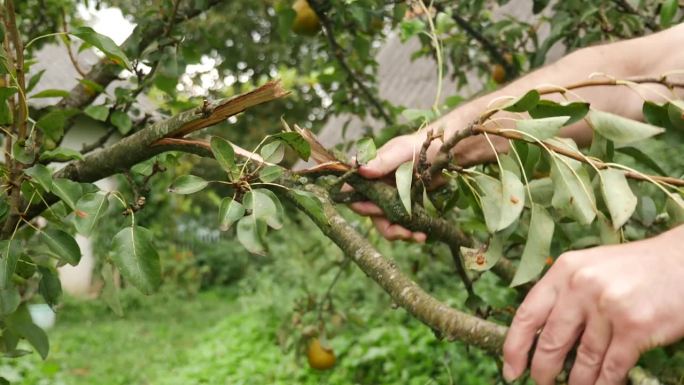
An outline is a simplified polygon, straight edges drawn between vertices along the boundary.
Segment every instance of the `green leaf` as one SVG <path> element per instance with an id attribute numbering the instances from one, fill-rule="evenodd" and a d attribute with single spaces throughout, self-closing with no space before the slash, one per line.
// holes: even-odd
<path id="1" fill-rule="evenodd" d="M 423 198 L 422 202 L 425 209 L 428 215 L 429 216 L 435 218 L 439 217 L 439 213 L 438 211 L 430 199 L 430 198 L 427 193 L 427 191 L 424 187 L 422 198 Z"/>
<path id="2" fill-rule="evenodd" d="M 59 89 L 46 89 L 30 96 L 30 98 L 34 99 L 43 98 L 63 98 L 69 96 L 70 94 L 68 91 Z"/>
<path id="3" fill-rule="evenodd" d="M 637 204 L 637 198 L 633 193 L 628 184 L 624 171 L 612 169 L 600 170 L 601 180 L 601 190 L 607 207 L 610 213 L 614 229 L 616 230 L 623 226 L 635 211 Z"/>
<path id="4" fill-rule="evenodd" d="M 570 117 L 568 116 L 558 116 L 556 117 L 552 117 L 529 120 L 531 119 L 519 120 L 516 121 L 516 129 L 526 133 L 539 140 L 542 140 L 557 136 L 561 129 L 566 123 Z M 535 140 L 525 135 L 523 139 L 529 142 L 535 142 Z"/>
<path id="5" fill-rule="evenodd" d="M 0 86 L 0 100 L 6 100 L 11 97 L 18 92 L 18 88 L 14 86 L 7 87 L 5 86 Z"/>
<path id="6" fill-rule="evenodd" d="M 629 119 L 613 114 L 601 111 L 591 110 L 588 116 L 590 122 L 594 129 L 607 139 L 613 141 L 617 144 L 626 144 L 641 141 L 661 133 L 665 130 L 659 127 Z"/>
<path id="7" fill-rule="evenodd" d="M 24 147 L 26 145 L 19 142 L 15 142 L 12 147 L 12 155 L 15 160 L 21 163 L 26 164 L 30 164 L 34 162 L 35 157 L 32 149 Z"/>
<path id="8" fill-rule="evenodd" d="M 53 180 L 52 187 L 51 191 L 61 199 L 68 206 L 72 209 L 76 208 L 76 203 L 80 198 L 83 194 L 83 188 L 80 183 L 75 182 L 68 179 L 62 178 L 57 178 Z"/>
<path id="9" fill-rule="evenodd" d="M 594 219 L 596 215 L 595 200 L 589 177 L 585 169 L 577 161 L 561 156 L 553 156 L 551 163 L 551 176 L 554 186 L 554 192 L 552 200 L 552 205 L 566 214 L 572 217 L 582 224 L 590 224 Z"/>
<path id="10" fill-rule="evenodd" d="M 372 138 L 364 138 L 358 141 L 356 146 L 357 150 L 357 155 L 356 159 L 359 164 L 364 165 L 376 157 L 376 147 L 374 142 Z"/>
<path id="11" fill-rule="evenodd" d="M 11 284 L 5 287 L 0 288 L 0 316 L 4 317 L 10 314 L 15 312 L 21 303 L 21 296 L 18 290 L 15 286 Z"/>
<path id="12" fill-rule="evenodd" d="M 563 116 L 567 116 L 571 117 L 565 122 L 565 125 L 569 125 L 581 120 L 586 116 L 589 111 L 589 103 L 581 102 L 577 102 L 561 104 L 548 100 L 542 100 L 537 103 L 537 105 L 529 111 L 530 116 L 535 119 Z"/>
<path id="13" fill-rule="evenodd" d="M 550 2 L 550 0 L 533 0 L 533 12 L 535 15 L 543 11 Z"/>
<path id="14" fill-rule="evenodd" d="M 680 195 L 676 194 L 666 200 L 666 210 L 670 218 L 670 222 L 675 225 L 684 224 L 684 200 Z"/>
<path id="15" fill-rule="evenodd" d="M 81 197 L 76 204 L 75 211 L 74 222 L 77 232 L 85 236 L 91 235 L 98 221 L 107 210 L 109 206 L 109 203 L 107 195 L 99 193 L 88 193 Z"/>
<path id="16" fill-rule="evenodd" d="M 436 118 L 435 114 L 432 110 L 422 109 L 406 109 L 402 112 L 402 116 L 406 119 L 411 122 L 420 120 L 422 122 L 427 122 L 431 121 Z"/>
<path id="17" fill-rule="evenodd" d="M 523 170 L 528 179 L 533 177 L 536 167 L 540 160 L 541 156 L 541 150 L 539 146 L 533 144 L 529 144 L 523 141 L 513 141 L 513 146 L 517 153 L 523 165 Z M 512 156 L 515 157 L 514 153 Z"/>
<path id="18" fill-rule="evenodd" d="M 45 165 L 37 164 L 27 169 L 23 172 L 28 176 L 31 177 L 32 180 L 37 183 L 46 191 L 51 191 L 52 185 L 52 174 L 49 169 Z"/>
<path id="19" fill-rule="evenodd" d="M 676 100 L 667 104 L 667 111 L 669 120 L 672 125 L 677 129 L 684 130 L 684 101 L 680 100 Z"/>
<path id="20" fill-rule="evenodd" d="M 40 266 L 38 268 L 41 275 L 41 279 L 39 283 L 39 292 L 49 306 L 54 308 L 58 303 L 62 293 L 61 283 L 57 273 L 54 269 Z"/>
<path id="21" fill-rule="evenodd" d="M 281 162 L 284 157 L 284 144 L 280 141 L 273 141 L 263 146 L 260 153 L 265 162 L 272 163 L 276 164 Z"/>
<path id="22" fill-rule="evenodd" d="M 13 112 L 10 108 L 7 99 L 13 96 L 18 91 L 17 87 L 11 86 L 13 87 L 0 87 L 0 125 L 9 125 L 13 123 Z M 0 67 L 0 74 L 3 73 Z M 2 56 L 0 53 L 0 59 Z"/>
<path id="23" fill-rule="evenodd" d="M 271 227 L 275 229 L 280 229 L 282 226 L 282 218 L 279 214 L 276 202 L 278 198 L 269 191 L 264 189 L 255 189 L 246 193 L 243 200 L 243 203 L 246 209 L 251 211 L 251 215 L 258 220 L 263 220 Z"/>
<path id="24" fill-rule="evenodd" d="M 656 205 L 654 201 L 650 196 L 643 195 L 638 197 L 638 202 L 635 217 L 641 221 L 644 226 L 651 226 L 655 222 L 658 212 Z"/>
<path id="25" fill-rule="evenodd" d="M 642 108 L 642 112 L 644 116 L 645 121 L 650 124 L 661 127 L 667 128 L 671 128 L 670 120 L 668 114 L 668 107 L 669 103 L 666 103 L 662 106 L 650 101 L 645 101 Z"/>
<path id="26" fill-rule="evenodd" d="M 125 228 L 118 232 L 113 239 L 112 248 L 112 261 L 119 270 L 124 278 L 137 288 L 144 294 L 151 294 L 157 290 L 161 283 L 161 270 L 159 256 L 153 243 L 153 235 L 149 230 L 143 227 L 133 225 Z"/>
<path id="27" fill-rule="evenodd" d="M 281 140 L 288 144 L 292 149 L 296 151 L 299 156 L 304 160 L 308 160 L 311 154 L 311 148 L 309 144 L 302 136 L 302 135 L 296 132 L 283 132 L 278 134 L 272 135 L 272 138 Z"/>
<path id="28" fill-rule="evenodd" d="M 518 219 L 524 207 L 525 197 L 524 186 L 518 177 L 508 170 L 502 170 L 501 177 L 502 192 L 501 201 L 501 209 L 499 222 L 496 229 L 497 231 L 505 229 Z"/>
<path id="29" fill-rule="evenodd" d="M 27 340 L 36 350 L 40 354 L 43 359 L 46 359 L 49 351 L 49 342 L 47 336 L 44 331 L 33 323 L 29 312 L 25 303 L 17 309 L 17 311 L 7 316 L 4 321 L 8 329 L 16 333 Z"/>
<path id="30" fill-rule="evenodd" d="M 475 249 L 471 248 L 461 247 L 461 251 L 466 269 L 474 271 L 489 271 L 503 256 L 503 251 L 504 242 L 508 236 L 505 231 L 491 236 L 488 247 L 486 249 L 482 248 Z"/>
<path id="31" fill-rule="evenodd" d="M 407 40 L 425 30 L 425 24 L 418 18 L 411 19 L 405 19 L 399 23 L 400 39 L 402 42 L 406 42 Z"/>
<path id="32" fill-rule="evenodd" d="M 474 178 L 482 194 L 480 201 L 487 229 L 492 234 L 496 232 L 501 221 L 501 207 L 503 192 L 503 187 L 500 181 L 488 175 L 478 175 Z"/>
<path id="33" fill-rule="evenodd" d="M 544 208 L 535 204 L 532 207 L 530 224 L 527 239 L 518 268 L 510 286 L 513 287 L 529 282 L 541 273 L 550 254 L 550 248 L 554 230 L 554 222 L 552 218 Z"/>
<path id="34" fill-rule="evenodd" d="M 245 212 L 245 207 L 240 203 L 229 197 L 226 197 L 221 201 L 219 209 L 219 227 L 221 231 L 226 231 L 230 229 L 233 224 L 244 216 Z"/>
<path id="35" fill-rule="evenodd" d="M 499 157 L 499 161 L 503 170 L 507 170 L 513 174 L 519 179 L 523 178 L 521 172 L 519 165 L 511 151 L 507 154 L 501 154 L 497 157 Z"/>
<path id="36" fill-rule="evenodd" d="M 50 253 L 59 259 L 70 264 L 70 265 L 75 266 L 80 262 L 81 256 L 81 251 L 79 246 L 73 237 L 69 234 L 62 230 L 56 229 L 49 229 L 46 231 L 40 231 L 40 238 L 48 247 Z"/>
<path id="37" fill-rule="evenodd" d="M 0 100 L 0 125 L 11 125 L 13 122 L 13 114 L 6 100 Z"/>
<path id="38" fill-rule="evenodd" d="M 540 100 L 540 96 L 539 92 L 535 90 L 531 90 L 521 97 L 512 101 L 503 108 L 505 111 L 514 112 L 526 112 L 534 108 L 538 104 Z"/>
<path id="39" fill-rule="evenodd" d="M 62 147 L 57 147 L 55 149 L 43 152 L 38 159 L 42 162 L 67 162 L 73 160 L 82 160 L 84 159 L 83 155 L 79 152 L 74 150 Z"/>
<path id="40" fill-rule="evenodd" d="M 279 198 L 273 191 L 266 189 L 258 189 L 254 191 L 260 192 L 270 197 L 276 207 L 276 216 L 267 220 L 267 224 L 273 228 L 278 229 L 282 228 L 283 224 L 283 219 L 285 218 L 285 214 L 284 209 Z"/>
<path id="41" fill-rule="evenodd" d="M 119 298 L 119 288 L 114 279 L 114 266 L 108 263 L 104 263 L 101 272 L 104 285 L 100 296 L 114 313 L 121 318 L 124 314 Z"/>
<path id="42" fill-rule="evenodd" d="M 395 173 L 396 184 L 399 196 L 403 206 L 409 215 L 412 215 L 411 193 L 414 168 L 414 162 L 411 160 L 400 165 L 397 169 Z"/>
<path id="43" fill-rule="evenodd" d="M 662 28 L 667 28 L 672 25 L 672 22 L 677 12 L 679 5 L 678 0 L 664 0 L 661 6 L 659 18 L 659 21 Z"/>
<path id="44" fill-rule="evenodd" d="M 108 37 L 98 33 L 89 27 L 78 27 L 71 30 L 70 34 L 75 36 L 81 39 L 87 43 L 101 50 L 109 58 L 117 64 L 128 69 L 132 69 L 130 61 L 122 50 L 117 46 L 115 42 Z"/>
<path id="45" fill-rule="evenodd" d="M 12 240 L 2 240 L 0 243 L 0 288 L 9 288 L 12 284 L 12 277 L 15 271 L 20 255 L 20 253 L 18 241 Z"/>
<path id="46" fill-rule="evenodd" d="M 46 70 L 42 69 L 42 70 L 38 71 L 35 75 L 31 76 L 25 91 L 26 94 L 30 93 L 40 81 Z"/>
<path id="47" fill-rule="evenodd" d="M 93 119 L 98 121 L 102 121 L 102 122 L 106 121 L 109 115 L 109 107 L 102 105 L 91 105 L 85 108 L 84 113 Z"/>
<path id="48" fill-rule="evenodd" d="M 221 167 L 227 172 L 232 180 L 234 173 L 237 173 L 235 162 L 235 157 L 234 150 L 230 142 L 224 139 L 219 137 L 213 136 L 210 142 L 212 152 L 215 158 L 218 162 Z"/>
<path id="49" fill-rule="evenodd" d="M 156 159 L 152 158 L 153 159 L 148 159 L 135 165 L 131 167 L 131 172 L 141 175 L 146 176 L 151 176 L 154 171 L 154 165 L 156 161 Z"/>
<path id="50" fill-rule="evenodd" d="M 16 264 L 15 274 L 25 279 L 28 279 L 32 277 L 36 271 L 36 264 L 29 256 L 25 254 L 21 254 Z"/>
<path id="51" fill-rule="evenodd" d="M 100 93 L 104 92 L 104 87 L 100 84 L 86 78 L 82 78 L 84 79 L 79 79 L 79 83 L 83 85 L 87 93 Z"/>
<path id="52" fill-rule="evenodd" d="M 110 120 L 111 122 L 118 130 L 122 135 L 126 135 L 130 131 L 132 127 L 132 122 L 130 118 L 126 112 L 118 110 L 112 112 Z"/>
<path id="53" fill-rule="evenodd" d="M 588 155 L 595 158 L 601 159 L 606 162 L 611 162 L 614 157 L 614 143 L 604 137 L 600 134 L 594 130 L 593 136 L 589 150 Z"/>
<path id="54" fill-rule="evenodd" d="M 208 185 L 207 181 L 200 177 L 192 175 L 185 175 L 176 179 L 170 187 L 169 192 L 180 194 L 191 194 L 202 190 Z"/>
<path id="55" fill-rule="evenodd" d="M 648 167 L 660 175 L 668 175 L 649 155 L 634 147 L 619 147 L 616 151 L 629 156 L 639 163 Z"/>
<path id="56" fill-rule="evenodd" d="M 453 28 L 456 26 L 456 23 L 451 16 L 443 12 L 439 12 L 436 17 L 436 32 L 439 34 L 445 34 L 449 32 Z"/>
<path id="57" fill-rule="evenodd" d="M 324 209 L 322 203 L 318 197 L 314 194 L 310 192 L 306 191 L 298 190 L 290 190 L 289 195 L 296 203 L 300 207 L 315 217 L 320 218 L 318 219 L 324 218 Z"/>
<path id="58" fill-rule="evenodd" d="M 240 243 L 251 253 L 265 256 L 266 250 L 262 240 L 258 221 L 254 215 L 249 215 L 239 219 L 237 226 L 237 237 Z"/>
<path id="59" fill-rule="evenodd" d="M 529 181 L 529 186 L 532 198 L 531 198 L 534 203 L 543 207 L 550 207 L 552 204 L 552 198 L 554 194 L 554 185 L 550 177 L 536 179 Z"/>
<path id="60" fill-rule="evenodd" d="M 616 230 L 614 223 L 614 221 L 612 225 L 611 222 L 603 213 L 599 211 L 597 217 L 596 225 L 598 228 L 600 243 L 601 245 L 620 244 L 620 235 L 619 226 Z"/>
<path id="61" fill-rule="evenodd" d="M 43 116 L 38 120 L 36 124 L 44 133 L 47 137 L 56 142 L 63 136 L 67 117 L 62 110 L 52 110 Z"/>
<path id="62" fill-rule="evenodd" d="M 282 167 L 275 165 L 265 166 L 260 172 L 259 175 L 260 180 L 267 183 L 277 180 L 283 174 L 284 170 Z"/>

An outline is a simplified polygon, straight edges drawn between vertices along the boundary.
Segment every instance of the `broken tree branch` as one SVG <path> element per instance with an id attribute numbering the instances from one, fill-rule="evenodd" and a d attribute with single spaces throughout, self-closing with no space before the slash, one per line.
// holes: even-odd
<path id="1" fill-rule="evenodd" d="M 365 273 L 385 290 L 397 304 L 405 309 L 413 316 L 431 328 L 440 337 L 451 341 L 458 340 L 477 347 L 496 355 L 500 354 L 507 328 L 454 309 L 442 303 L 427 293 L 398 269 L 395 263 L 381 254 L 337 212 L 324 189 L 310 183 L 304 189 L 314 194 L 321 200 L 324 210 L 324 215 L 315 212 L 301 204 L 293 194 L 285 193 L 286 197 L 312 219 L 317 226 Z"/>
<path id="2" fill-rule="evenodd" d="M 169 146 L 178 146 L 179 143 L 169 143 L 162 140 L 172 138 L 179 139 L 180 136 L 214 125 L 250 107 L 283 97 L 287 94 L 278 81 L 271 81 L 252 91 L 232 98 L 219 101 L 215 103 L 207 103 L 197 109 L 186 111 L 162 121 L 154 123 L 106 148 L 95 151 L 85 156 L 83 160 L 71 162 L 52 176 L 56 178 L 65 178 L 80 182 L 93 182 L 126 170 L 134 165 L 169 149 Z M 57 201 L 57 197 L 53 195 L 46 195 L 44 202 L 34 203 L 29 208 L 25 202 L 22 206 L 25 219 L 30 219 L 38 215 L 46 208 L 45 204 L 51 204 Z M 2 236 L 7 237 L 7 232 L 3 231 Z"/>

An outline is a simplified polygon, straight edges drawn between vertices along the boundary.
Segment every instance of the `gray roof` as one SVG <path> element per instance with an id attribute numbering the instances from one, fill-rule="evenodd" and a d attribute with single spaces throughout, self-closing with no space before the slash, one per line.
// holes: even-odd
<path id="1" fill-rule="evenodd" d="M 65 45 L 49 44 L 43 47 L 35 54 L 36 62 L 31 68 L 29 76 L 42 70 L 46 70 L 40 81 L 32 92 L 32 94 L 49 89 L 71 90 L 78 82 L 81 77 L 76 70 L 70 60 Z M 86 72 L 101 59 L 91 48 L 78 53 L 75 47 L 72 51 L 78 61 L 79 67 Z M 140 94 L 137 99 L 140 110 L 146 113 L 154 114 L 158 107 L 144 94 Z M 29 103 L 33 106 L 40 108 L 56 104 L 61 98 L 42 98 L 40 99 L 30 99 Z M 106 93 L 113 95 L 114 88 L 121 87 L 133 87 L 130 83 L 124 80 L 118 80 L 111 83 L 106 89 Z M 105 95 L 100 95 L 93 104 L 100 104 L 104 102 Z"/>
<path id="2" fill-rule="evenodd" d="M 394 104 L 403 106 L 407 108 L 426 109 L 432 106 L 437 88 L 437 64 L 433 59 L 423 57 L 415 60 L 411 59 L 411 54 L 419 49 L 420 43 L 416 38 L 403 43 L 396 34 L 391 34 L 378 52 L 376 58 L 379 65 L 378 74 L 379 96 Z M 349 114 L 341 114 L 330 118 L 318 134 L 321 143 L 329 147 L 343 142 L 361 137 L 365 132 L 365 127 L 371 126 L 376 133 L 382 126 L 382 122 L 369 118 L 363 120 Z M 493 10 L 495 18 L 512 17 L 521 20 L 530 21 L 537 17 L 531 14 L 532 6 L 532 0 L 512 0 L 505 5 Z M 483 88 L 482 81 L 473 73 L 467 74 L 468 85 L 458 90 L 455 83 L 446 77 L 443 84 L 442 99 L 454 95 L 458 95 L 467 98 Z M 547 61 L 555 61 L 561 56 L 564 50 L 562 46 L 558 45 L 547 54 Z M 548 25 L 544 25 L 539 33 L 542 38 L 548 33 Z M 347 124 L 344 137 L 342 128 Z"/>

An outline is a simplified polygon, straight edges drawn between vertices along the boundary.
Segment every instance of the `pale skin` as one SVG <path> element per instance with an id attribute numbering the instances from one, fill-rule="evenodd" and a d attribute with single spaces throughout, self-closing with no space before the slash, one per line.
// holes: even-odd
<path id="1" fill-rule="evenodd" d="M 681 239 L 684 235 L 684 225 L 655 237 L 637 242 L 567 252 L 561 255 L 547 273 L 531 290 L 517 311 L 504 345 L 504 377 L 509 381 L 519 378 L 528 366 L 530 350 L 536 335 L 540 333 L 530 366 L 531 377 L 540 385 L 553 384 L 569 351 L 579 342 L 576 359 L 569 378 L 569 385 L 612 385 L 625 383 L 628 370 L 636 364 L 640 354 L 651 348 L 670 344 L 684 337 L 684 250 Z M 602 73 L 621 79 L 638 76 L 657 76 L 684 68 L 684 23 L 665 31 L 641 38 L 581 49 L 490 94 L 474 100 L 452 111 L 428 127 L 435 130 L 443 129 L 446 137 L 463 128 L 503 96 L 519 96 L 531 89 L 550 84 L 563 86 L 586 80 L 591 74 Z M 634 90 L 606 86 L 577 89 L 574 95 L 566 95 L 570 100 L 585 99 L 593 108 L 641 120 L 643 99 L 658 101 L 684 96 L 681 89 L 674 94 L 661 85 L 643 85 Z M 398 166 L 414 157 L 425 139 L 427 129 L 414 134 L 397 137 L 378 150 L 377 157 L 358 170 L 367 178 L 379 178 L 392 173 Z M 351 205 L 358 213 L 371 216 L 379 232 L 389 239 L 425 241 L 426 234 L 412 232 L 388 221 L 378 207 L 367 201 Z M 496 158 L 492 147 L 483 135 L 462 140 L 454 149 L 454 159 L 459 165 L 468 166 L 492 161 Z M 562 135 L 572 138 L 581 146 L 591 143 L 592 131 L 584 121 L 563 129 Z M 497 152 L 507 152 L 508 142 L 501 138 L 489 136 Z M 436 141 L 429 147 L 428 158 L 433 157 L 441 144 Z M 674 74 L 670 79 L 684 81 L 684 74 Z M 491 124 L 510 125 L 510 121 L 503 119 Z M 561 101 L 563 96 L 556 94 L 547 97 Z"/>

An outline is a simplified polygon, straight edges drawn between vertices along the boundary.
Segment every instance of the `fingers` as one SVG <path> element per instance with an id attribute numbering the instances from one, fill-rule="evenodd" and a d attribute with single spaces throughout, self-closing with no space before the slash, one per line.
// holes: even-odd
<path id="1" fill-rule="evenodd" d="M 419 151 L 421 143 L 417 138 L 411 135 L 405 135 L 393 139 L 388 142 L 377 151 L 377 156 L 365 165 L 360 166 L 359 172 L 363 177 L 372 179 L 379 178 L 395 171 L 399 165 L 412 159 L 414 155 L 414 151 Z"/>
<path id="2" fill-rule="evenodd" d="M 418 243 L 425 243 L 427 239 L 427 235 L 425 233 L 419 232 L 414 232 L 412 235 L 413 240 Z"/>
<path id="3" fill-rule="evenodd" d="M 370 202 L 356 202 L 351 204 L 350 203 L 350 208 L 358 214 L 372 217 L 375 226 L 381 234 L 384 237 L 389 240 L 403 240 L 414 241 L 418 243 L 424 243 L 427 239 L 427 234 L 420 232 L 413 232 L 397 224 L 393 224 L 383 216 L 385 214 L 380 207 Z"/>
<path id="4" fill-rule="evenodd" d="M 575 385 L 594 384 L 598 378 L 605 355 L 610 343 L 612 330 L 611 326 L 608 320 L 597 314 L 590 316 L 580 342 L 574 364 L 569 377 L 569 385 Z"/>
<path id="5" fill-rule="evenodd" d="M 503 349 L 504 353 L 504 365 L 503 374 L 506 380 L 510 382 L 518 378 L 526 369 L 528 362 L 528 354 L 533 343 L 537 331 L 545 324 L 548 317 L 552 310 L 557 297 L 557 291 L 548 285 L 537 284 L 529 293 L 518 309 L 507 334 Z"/>
<path id="6" fill-rule="evenodd" d="M 371 202 L 363 201 L 365 202 L 355 202 L 350 204 L 350 208 L 357 213 L 364 216 L 380 216 L 384 215 L 383 210 L 379 207 Z"/>
<path id="7" fill-rule="evenodd" d="M 636 365 L 640 354 L 634 343 L 624 334 L 614 335 L 612 339 L 603 361 L 599 377 L 595 385 L 621 385 L 626 383 L 626 378 L 629 370 Z"/>
<path id="8" fill-rule="evenodd" d="M 573 298 L 566 295 L 561 297 L 552 310 L 540 335 L 536 346 L 531 366 L 531 375 L 538 385 L 551 385 L 555 383 L 555 377 L 562 371 L 565 358 L 579 337 L 585 316 L 583 309 Z"/>
<path id="9" fill-rule="evenodd" d="M 389 240 L 411 240 L 422 244 L 427 238 L 424 233 L 414 233 L 407 229 L 399 225 L 390 223 L 390 221 L 383 217 L 376 216 L 371 218 L 375 226 L 382 236 Z"/>

